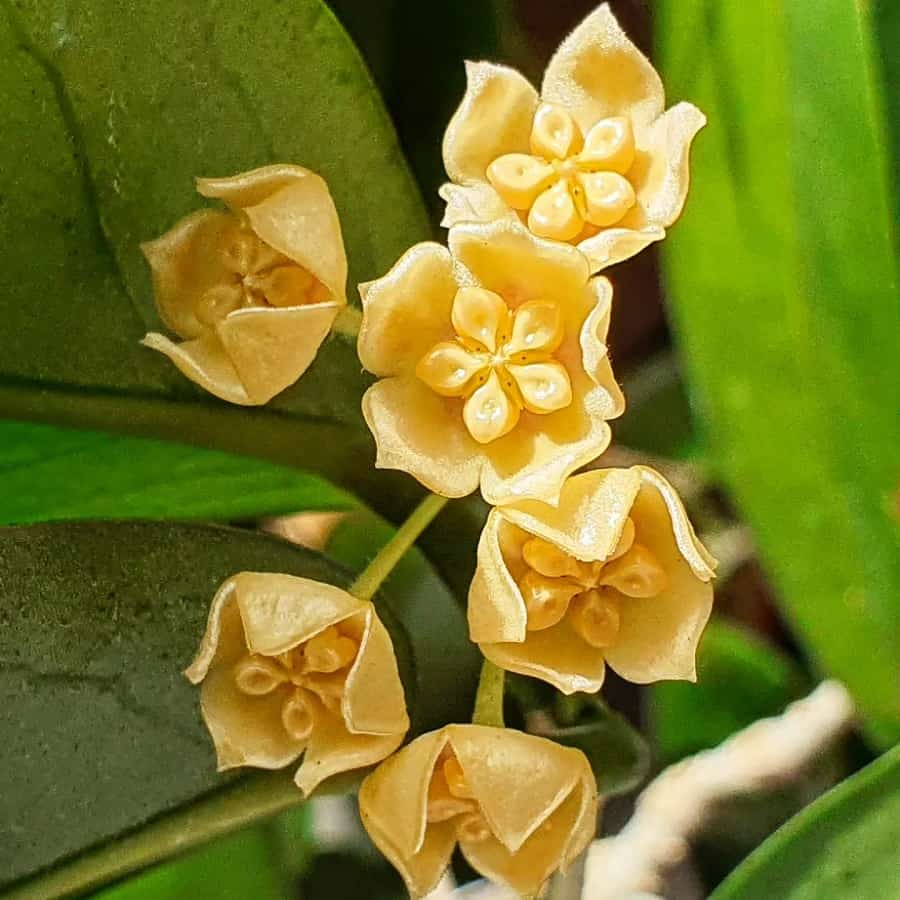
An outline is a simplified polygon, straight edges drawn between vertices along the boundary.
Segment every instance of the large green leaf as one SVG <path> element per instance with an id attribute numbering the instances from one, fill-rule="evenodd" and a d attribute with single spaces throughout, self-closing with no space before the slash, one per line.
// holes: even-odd
<path id="1" fill-rule="evenodd" d="M 5 262 L 0 275 L 0 305 L 6 338 L 0 358 L 0 415 L 200 443 L 314 470 L 367 496 L 388 496 L 396 509 L 408 504 L 416 491 L 408 479 L 385 476 L 373 481 L 371 444 L 360 415 L 359 399 L 366 384 L 350 337 L 334 336 L 302 380 L 262 410 L 229 407 L 187 382 L 164 357 L 137 345 L 146 330 L 158 327 L 148 269 L 138 246 L 205 202 L 193 190 L 193 176 L 229 174 L 278 160 L 305 164 L 328 179 L 340 214 L 351 265 L 351 284 L 380 275 L 413 242 L 429 235 L 426 217 L 385 112 L 355 48 L 320 0 L 261 0 L 250 7 L 238 0 L 186 5 L 178 0 L 93 0 L 62 8 L 37 0 L 4 0 L 0 20 L 0 83 L 3 89 L 4 139 L 0 152 L 3 181 L 0 227 Z"/>
<path id="2" fill-rule="evenodd" d="M 759 719 L 780 714 L 787 704 L 802 695 L 805 685 L 802 673 L 788 657 L 749 632 L 714 618 L 706 628 L 697 655 L 698 680 L 696 684 L 684 682 L 662 682 L 651 687 L 650 696 L 657 750 L 661 764 L 666 765 L 719 744 L 738 731 Z"/>
<path id="3" fill-rule="evenodd" d="M 209 601 L 220 581 L 239 570 L 279 571 L 346 585 L 351 574 L 320 555 L 258 533 L 197 525 L 123 522 L 49 525 L 0 530 L 0 797 L 5 811 L 0 818 L 0 886 L 52 864 L 95 843 L 105 841 L 209 793 L 230 780 L 216 775 L 211 743 L 199 718 L 197 693 L 181 675 L 203 632 Z M 416 684 L 407 665 L 426 684 L 433 665 L 440 678 L 459 659 L 457 691 L 461 697 L 473 689 L 473 675 L 462 664 L 466 640 L 457 606 L 442 604 L 443 595 L 393 597 L 387 590 L 380 599 L 382 617 L 395 636 L 413 715 L 418 718 Z M 434 658 L 434 629 L 440 634 L 447 658 Z M 227 824 L 233 811 L 216 816 Z"/>
<path id="4" fill-rule="evenodd" d="M 667 0 L 658 5 L 657 36 L 670 95 L 692 99 L 707 112 L 711 124 L 698 138 L 689 211 L 664 246 L 665 275 L 699 415 L 712 457 L 756 535 L 760 551 L 781 593 L 787 614 L 817 665 L 846 683 L 858 699 L 872 735 L 887 744 L 900 734 L 900 584 L 896 457 L 900 434 L 896 403 L 900 367 L 897 349 L 897 269 L 888 196 L 889 185 L 868 5 L 849 0 L 724 3 L 714 0 Z"/>
<path id="5" fill-rule="evenodd" d="M 234 520 L 301 511 L 347 509 L 355 505 L 348 494 L 311 474 L 249 458 L 167 442 L 122 437 L 23 423 L 0 422 L 0 524 L 20 524 L 63 519 L 114 518 L 145 518 Z"/>
<path id="6" fill-rule="evenodd" d="M 792 900 L 884 900 L 900 896 L 900 871 L 897 854 L 900 843 L 900 747 L 897 747 L 823 796 L 783 826 L 726 879 L 712 895 L 711 900 L 756 900 L 761 897 Z"/>

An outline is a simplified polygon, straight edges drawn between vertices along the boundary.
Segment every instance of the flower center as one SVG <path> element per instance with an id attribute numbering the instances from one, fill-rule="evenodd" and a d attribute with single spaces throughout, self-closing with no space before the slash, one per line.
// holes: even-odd
<path id="1" fill-rule="evenodd" d="M 552 627 L 568 616 L 568 622 L 581 637 L 592 646 L 600 649 L 613 645 L 619 635 L 622 603 L 629 598 L 647 598 L 659 596 L 668 586 L 668 576 L 654 554 L 647 547 L 635 541 L 634 521 L 628 517 L 618 544 L 608 559 L 594 562 L 584 562 L 576 559 L 549 542 L 537 537 L 526 540 L 521 553 L 528 568 L 518 583 L 526 606 L 528 630 L 535 631 Z"/>
<path id="2" fill-rule="evenodd" d="M 471 436 L 480 443 L 488 443 L 510 432 L 517 423 L 523 410 L 536 414 L 548 414 L 566 407 L 572 402 L 571 384 L 566 368 L 553 356 L 564 340 L 564 327 L 561 313 L 557 304 L 541 300 L 525 302 L 512 312 L 498 294 L 481 288 L 464 287 L 457 293 L 450 313 L 456 340 L 439 342 L 418 363 L 416 373 L 431 389 L 442 396 L 463 399 L 463 420 Z"/>
<path id="3" fill-rule="evenodd" d="M 520 153 L 506 154 L 494 160 L 487 169 L 486 177 L 506 204 L 526 216 L 529 228 L 538 236 L 563 241 L 572 241 L 586 233 L 593 233 L 619 223 L 636 203 L 635 189 L 626 176 L 632 168 L 636 153 L 632 122 L 625 116 L 600 119 L 584 136 L 570 113 L 562 107 L 542 103 L 534 118 L 530 140 L 531 154 Z"/>
<path id="4" fill-rule="evenodd" d="M 437 763 L 429 786 L 426 811 L 426 817 L 429 824 L 454 820 L 458 839 L 466 841 L 480 841 L 489 837 L 490 832 L 479 805 L 467 782 L 461 766 L 451 750 L 445 749 Z"/>
<path id="5" fill-rule="evenodd" d="M 288 307 L 323 302 L 330 297 L 329 290 L 308 271 L 261 240 L 245 221 L 239 221 L 235 226 L 224 230 L 218 250 L 223 271 L 219 282 L 211 286 L 197 298 L 194 307 L 195 316 L 204 326 L 213 327 L 230 313 L 242 308 Z"/>
<path id="6" fill-rule="evenodd" d="M 348 670 L 358 654 L 359 644 L 356 639 L 340 632 L 338 626 L 331 626 L 301 644 L 276 656 L 248 653 L 234 666 L 234 680 L 239 691 L 250 696 L 264 696 L 282 688 L 284 696 L 281 712 L 282 723 L 287 733 L 297 741 L 308 739 L 314 724 L 315 705 L 310 701 L 314 695 L 331 713 L 339 714 Z"/>

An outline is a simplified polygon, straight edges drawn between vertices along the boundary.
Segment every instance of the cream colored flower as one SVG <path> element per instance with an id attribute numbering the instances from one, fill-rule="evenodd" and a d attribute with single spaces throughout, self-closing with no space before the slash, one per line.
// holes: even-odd
<path id="1" fill-rule="evenodd" d="M 680 215 L 688 191 L 690 143 L 706 118 L 690 103 L 681 103 L 666 111 L 663 85 L 653 67 L 622 31 L 607 4 L 603 4 L 564 40 L 546 69 L 540 96 L 520 74 L 509 68 L 488 63 L 467 63 L 468 90 L 447 129 L 443 146 L 445 166 L 452 183 L 443 185 L 441 195 L 448 203 L 443 223 L 447 227 L 463 221 L 487 221 L 510 215 L 520 218 L 537 236 L 573 243 L 589 257 L 592 272 L 628 258 L 664 236 L 666 230 Z"/>
<path id="2" fill-rule="evenodd" d="M 640 684 L 663 679 L 695 679 L 695 650 L 712 609 L 714 560 L 696 538 L 679 498 L 669 483 L 653 469 L 637 466 L 626 469 L 595 470 L 574 476 L 564 484 L 558 508 L 530 500 L 492 510 L 479 541 L 477 570 L 470 589 L 468 612 L 470 635 L 488 659 L 504 669 L 543 679 L 565 693 L 600 690 L 607 662 L 621 677 Z"/>
<path id="3" fill-rule="evenodd" d="M 304 578 L 278 574 L 244 572 L 231 577 L 220 587 L 212 602 L 207 628 L 196 658 L 185 673 L 194 684 L 201 683 L 201 711 L 216 748 L 219 771 L 245 765 L 277 770 L 304 756 L 294 781 L 306 795 L 331 775 L 379 762 L 399 747 L 409 726 L 404 694 L 390 637 L 369 602 L 360 601 L 337 587 Z"/>
<path id="4" fill-rule="evenodd" d="M 489 879 L 507 884 L 522 895 L 534 895 L 555 870 L 564 869 L 581 853 L 595 834 L 598 802 L 595 778 L 582 751 L 561 746 L 549 740 L 513 730 L 476 725 L 451 725 L 421 736 L 379 766 L 363 783 L 359 793 L 360 814 L 372 840 L 402 874 L 412 897 L 422 897 L 436 886 L 457 843 L 471 866 Z"/>
<path id="5" fill-rule="evenodd" d="M 566 475 L 598 456 L 609 443 L 608 419 L 621 415 L 625 403 L 612 375 L 605 345 L 613 289 L 604 277 L 590 279 L 586 258 L 572 247 L 536 238 L 517 222 L 502 219 L 493 223 L 461 225 L 450 230 L 449 251 L 434 243 L 416 244 L 382 279 L 360 286 L 364 312 L 358 347 L 363 366 L 381 378 L 363 397 L 363 411 L 378 446 L 377 467 L 406 470 L 432 491 L 456 498 L 480 487 L 488 502 L 499 503 L 526 496 L 554 501 Z"/>
<path id="6" fill-rule="evenodd" d="M 142 343 L 167 355 L 183 374 L 213 394 L 229 402 L 244 405 L 261 405 L 295 382 L 308 368 L 346 301 L 347 264 L 337 213 L 325 181 L 313 172 L 293 165 L 273 165 L 229 178 L 197 180 L 200 194 L 223 201 L 230 211 L 207 209 L 190 214 L 157 240 L 141 245 L 152 271 L 156 305 L 166 326 L 184 340 L 179 344 L 158 333 L 149 333 Z"/>

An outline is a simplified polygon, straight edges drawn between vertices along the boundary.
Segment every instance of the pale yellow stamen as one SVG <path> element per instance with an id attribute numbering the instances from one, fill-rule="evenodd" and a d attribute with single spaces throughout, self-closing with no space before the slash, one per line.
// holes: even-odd
<path id="1" fill-rule="evenodd" d="M 281 715 L 283 725 L 287 733 L 294 739 L 299 741 L 307 739 L 311 733 L 314 725 L 314 719 L 301 689 L 296 691 L 285 702 L 282 708 Z"/>
<path id="2" fill-rule="evenodd" d="M 588 644 L 599 649 L 611 646 L 617 638 L 620 625 L 619 600 L 612 592 L 604 590 L 591 590 L 578 596 L 571 604 L 569 620 L 574 628 Z"/>
<path id="3" fill-rule="evenodd" d="M 537 537 L 526 540 L 522 547 L 522 555 L 528 566 L 537 572 L 549 578 L 576 577 L 580 574 L 580 566 L 579 562 L 552 543 Z"/>
<path id="4" fill-rule="evenodd" d="M 552 627 L 562 620 L 568 609 L 571 599 L 582 590 L 580 585 L 563 578 L 548 578 L 532 570 L 525 574 L 519 585 L 527 612 L 527 629 L 533 631 L 542 630 Z"/>
<path id="5" fill-rule="evenodd" d="M 444 822 L 458 817 L 456 825 L 459 840 L 478 841 L 486 839 L 490 833 L 473 793 L 469 786 L 462 768 L 452 751 L 445 749 L 435 768 L 429 787 L 426 811 L 426 818 L 429 823 Z"/>
<path id="6" fill-rule="evenodd" d="M 665 590 L 668 584 L 668 578 L 664 570 L 654 555 L 643 545 L 635 543 L 625 554 L 607 564 L 602 571 L 599 583 L 613 588 L 626 595 L 637 598 L 653 597 Z"/>
<path id="7" fill-rule="evenodd" d="M 266 695 L 282 684 L 288 681 L 288 677 L 284 669 L 271 659 L 257 655 L 252 655 L 244 658 L 237 663 L 234 670 L 235 681 L 239 689 L 244 693 L 250 695 Z"/>
<path id="8" fill-rule="evenodd" d="M 442 764 L 442 772 L 450 793 L 459 798 L 464 799 L 474 799 L 474 795 L 469 787 L 461 766 L 455 756 L 450 755 Z"/>
<path id="9" fill-rule="evenodd" d="M 635 145 L 633 129 L 630 119 L 626 117 L 612 117 L 598 121 L 585 136 L 584 146 L 578 160 L 584 170 L 613 172 L 624 175 L 633 165 L 635 154 Z"/>
<path id="10" fill-rule="evenodd" d="M 590 223 L 599 227 L 609 227 L 622 219 L 625 214 L 635 203 L 635 191 L 626 178 L 613 172 L 580 173 L 576 178 L 582 189 L 583 205 L 582 216 Z"/>
<path id="11" fill-rule="evenodd" d="M 307 641 L 304 647 L 304 656 L 307 670 L 324 673 L 332 673 L 348 665 L 355 657 L 358 650 L 358 644 L 353 639 L 340 634 L 336 627 L 331 626 Z"/>

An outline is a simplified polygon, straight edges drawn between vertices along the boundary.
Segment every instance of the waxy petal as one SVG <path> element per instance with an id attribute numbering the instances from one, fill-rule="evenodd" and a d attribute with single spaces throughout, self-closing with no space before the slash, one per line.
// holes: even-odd
<path id="1" fill-rule="evenodd" d="M 446 229 L 461 223 L 484 223 L 503 218 L 516 220 L 515 214 L 499 195 L 492 185 L 486 182 L 478 182 L 468 185 L 458 185 L 448 182 L 439 187 L 439 196 L 447 203 L 440 225 Z"/>
<path id="2" fill-rule="evenodd" d="M 592 224 L 599 227 L 607 227 L 618 223 L 635 204 L 635 193 L 629 181 L 624 177 L 613 172 L 580 173 L 577 178 L 583 192 L 585 217 Z"/>
<path id="3" fill-rule="evenodd" d="M 602 230 L 597 234 L 578 242 L 577 247 L 587 257 L 592 272 L 597 272 L 636 255 L 652 243 L 661 240 L 665 237 L 665 229 L 655 225 L 648 225 L 637 228 L 631 227 L 615 227 Z M 630 216 L 635 214 L 635 210 L 623 220 L 627 221 Z"/>
<path id="4" fill-rule="evenodd" d="M 530 139 L 530 148 L 532 153 L 547 160 L 564 160 L 580 151 L 582 143 L 582 135 L 573 117 L 564 107 L 546 103 L 541 103 L 535 114 Z"/>
<path id="5" fill-rule="evenodd" d="M 558 362 L 552 361 L 541 363 L 533 363 L 525 365 L 507 365 L 506 370 L 515 381 L 526 409 L 535 414 L 546 414 L 565 408 L 571 404 L 573 399 L 571 383 L 565 368 Z"/>
<path id="6" fill-rule="evenodd" d="M 484 362 L 456 342 L 441 342 L 433 347 L 420 361 L 416 368 L 416 375 L 439 395 L 450 397 L 458 397 L 466 395 L 470 391 L 472 381 L 487 368 Z"/>
<path id="7" fill-rule="evenodd" d="M 516 153 L 503 155 L 494 160 L 487 169 L 486 177 L 503 200 L 513 209 L 528 210 L 539 194 L 548 187 L 556 176 L 552 167 L 547 163 L 529 154 Z"/>
<path id="8" fill-rule="evenodd" d="M 537 300 L 524 303 L 517 309 L 513 320 L 511 336 L 505 347 L 506 354 L 539 352 L 543 354 L 553 353 L 559 346 L 564 336 L 564 323 L 559 304 L 549 301 Z M 526 363 L 531 358 L 527 356 L 516 362 Z"/>
<path id="9" fill-rule="evenodd" d="M 509 395 L 496 372 L 492 370 L 486 382 L 481 386 L 466 400 L 463 410 L 463 419 L 471 436 L 480 444 L 487 444 L 509 433 L 519 421 L 519 408 Z"/>
<path id="10" fill-rule="evenodd" d="M 528 216 L 528 226 L 535 235 L 552 240 L 565 242 L 573 239 L 583 230 L 584 220 L 577 206 L 570 186 L 566 180 L 561 179 L 539 195 L 532 206 Z"/>
<path id="11" fill-rule="evenodd" d="M 479 287 L 463 287 L 456 293 L 451 312 L 451 319 L 458 336 L 474 343 L 479 350 L 497 352 L 508 335 L 509 323 L 509 312 L 506 304 L 500 296 L 493 292 Z"/>
<path id="12" fill-rule="evenodd" d="M 631 121 L 627 116 L 617 116 L 600 120 L 589 131 L 585 137 L 584 146 L 579 156 L 579 167 L 592 171 L 604 171 L 613 172 L 623 175 L 627 173 L 635 159 L 635 144 L 634 133 Z"/>
<path id="13" fill-rule="evenodd" d="M 536 91 L 518 72 L 507 67 L 485 63 L 466 62 L 466 71 L 468 84 L 465 96 L 447 127 L 443 142 L 443 155 L 446 171 L 453 181 L 464 184 L 485 179 L 487 166 L 498 157 L 510 152 L 527 152 L 530 129 L 538 99 Z"/>

